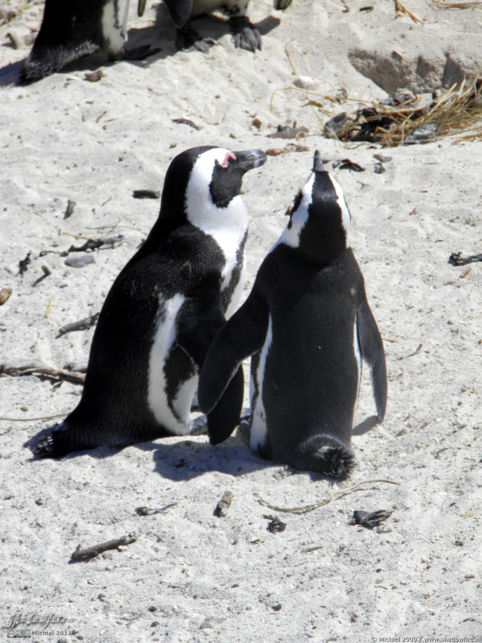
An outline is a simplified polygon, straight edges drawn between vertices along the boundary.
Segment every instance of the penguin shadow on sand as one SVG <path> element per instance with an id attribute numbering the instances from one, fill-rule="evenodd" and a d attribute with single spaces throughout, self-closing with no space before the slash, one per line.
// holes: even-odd
<path id="1" fill-rule="evenodd" d="M 120 62 L 126 62 L 142 68 L 148 67 L 154 62 L 165 59 L 180 52 L 176 44 L 176 28 L 165 6 L 161 4 L 157 7 L 154 23 L 139 27 L 134 27 L 128 30 L 128 36 L 124 46 L 124 56 L 114 60 L 109 58 L 107 54 L 101 51 L 80 57 L 76 60 L 67 64 L 57 73 L 66 74 L 77 71 L 83 71 L 87 72 L 96 70 L 100 67 L 109 68 Z M 209 14 L 204 14 L 193 18 L 193 24 L 202 36 L 202 43 L 208 43 L 206 50 L 211 46 L 215 46 L 221 38 L 231 33 L 231 28 L 228 20 Z M 0 68 L 0 86 L 5 86 L 21 84 L 21 72 L 28 57 Z M 280 19 L 272 16 L 268 16 L 259 22 L 252 25 L 264 36 L 280 25 Z M 183 52 L 192 53 L 198 50 L 193 46 Z"/>

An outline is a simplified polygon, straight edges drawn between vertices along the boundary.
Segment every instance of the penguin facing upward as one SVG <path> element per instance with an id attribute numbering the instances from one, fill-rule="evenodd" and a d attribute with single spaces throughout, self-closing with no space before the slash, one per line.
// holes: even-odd
<path id="1" fill-rule="evenodd" d="M 351 249 L 347 245 L 347 231 L 351 217 L 340 186 L 324 168 L 316 151 L 312 173 L 289 211 L 290 220 L 278 241 L 262 262 L 248 299 L 218 334 L 211 345 L 201 370 L 198 397 L 201 409 L 207 413 L 220 398 L 244 359 L 251 355 L 251 398 L 250 447 L 264 457 L 281 461 L 301 470 L 311 470 L 341 480 L 349 476 L 354 463 L 354 456 L 350 445 L 354 412 L 361 372 L 361 358 L 367 361 L 371 369 L 372 383 L 379 422 L 385 415 L 387 388 L 385 358 L 381 336 L 366 299 L 363 276 Z M 218 436 L 214 432 L 210 440 L 216 443 Z"/>
<path id="2" fill-rule="evenodd" d="M 40 457 L 60 457 L 70 452 L 104 446 L 122 446 L 165 436 L 187 434 L 190 428 L 190 411 L 198 380 L 198 374 L 210 342 L 236 304 L 242 287 L 241 277 L 248 218 L 240 193 L 243 175 L 249 170 L 264 164 L 266 157 L 259 149 L 237 152 L 215 147 L 198 147 L 184 151 L 173 160 L 166 173 L 159 217 L 144 243 L 116 278 L 104 302 L 92 342 L 83 394 L 78 405 L 65 420 L 39 439 L 33 453 Z M 240 369 L 219 403 L 208 416 L 209 430 L 228 436 L 239 421 L 243 394 L 243 375 Z"/>
<path id="3" fill-rule="evenodd" d="M 60 70 L 68 64 L 82 57 L 103 50 L 112 60 L 122 56 L 126 32 L 130 0 L 46 0 L 41 26 L 31 51 L 20 72 L 20 83 L 26 84 L 40 79 Z"/>
<path id="4" fill-rule="evenodd" d="M 254 52 L 261 47 L 261 34 L 249 20 L 247 16 L 247 8 L 250 0 L 164 0 L 177 30 L 176 43 L 179 49 L 185 49 L 193 46 L 202 51 L 207 51 L 212 44 L 209 39 L 205 39 L 191 26 L 191 19 L 199 15 L 212 12 L 218 10 L 228 16 L 235 46 Z M 284 10 L 291 4 L 292 0 L 274 0 L 274 8 Z M 145 7 L 145 0 L 138 0 L 138 12 L 140 16 L 143 12 Z"/>

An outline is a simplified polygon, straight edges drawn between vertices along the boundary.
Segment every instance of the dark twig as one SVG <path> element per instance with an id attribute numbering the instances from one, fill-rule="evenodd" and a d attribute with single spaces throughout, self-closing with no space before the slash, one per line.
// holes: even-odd
<path id="1" fill-rule="evenodd" d="M 57 338 L 67 333 L 75 331 L 86 330 L 90 328 L 95 325 L 100 314 L 99 312 L 80 320 L 76 322 L 73 322 L 62 327 L 58 331 Z"/>
<path id="2" fill-rule="evenodd" d="M 378 526 L 392 514 L 392 511 L 382 510 L 371 512 L 360 510 L 354 510 L 353 515 L 349 522 L 350 525 L 360 525 L 368 529 L 372 529 Z"/>
<path id="3" fill-rule="evenodd" d="M 201 128 L 192 121 L 192 120 L 184 118 L 175 118 L 171 120 L 175 123 L 187 125 L 188 126 L 194 129 L 199 131 Z"/>
<path id="4" fill-rule="evenodd" d="M 73 214 L 76 203 L 75 201 L 69 199 L 67 203 L 67 205 L 66 209 L 64 213 L 64 219 L 68 218 Z"/>
<path id="5" fill-rule="evenodd" d="M 103 239 L 89 239 L 81 246 L 76 247 L 72 245 L 68 250 L 68 253 L 75 252 L 83 252 L 95 250 L 105 246 L 110 248 L 114 248 L 118 244 L 122 242 L 124 238 L 123 235 L 119 235 Z"/>
<path id="6" fill-rule="evenodd" d="M 31 252 L 28 252 L 28 253 L 24 259 L 19 261 L 18 266 L 19 264 L 19 268 L 18 273 L 21 276 L 27 269 L 31 261 Z"/>
<path id="7" fill-rule="evenodd" d="M 411 353 L 407 355 L 398 357 L 398 360 L 402 360 L 416 355 L 420 352 L 423 346 L 423 344 L 419 344 L 417 348 Z"/>
<path id="8" fill-rule="evenodd" d="M 138 189 L 133 191 L 133 198 L 140 199 L 159 199 L 161 195 L 159 191 L 157 191 L 146 189 Z"/>
<path id="9" fill-rule="evenodd" d="M 117 549 L 121 546 L 126 546 L 136 541 L 136 537 L 130 533 L 129 535 L 83 549 L 78 545 L 75 551 L 71 555 L 70 562 L 87 561 L 108 550 Z"/>
<path id="10" fill-rule="evenodd" d="M 136 507 L 135 512 L 140 516 L 147 516 L 165 512 L 168 509 L 177 505 L 177 501 L 166 505 L 160 508 L 156 508 L 156 509 L 143 506 Z"/>
<path id="11" fill-rule="evenodd" d="M 32 287 L 36 286 L 47 277 L 51 274 L 50 270 L 47 266 L 43 265 L 41 266 L 43 273 L 43 275 L 42 275 L 36 280 L 32 283 Z"/>
<path id="12" fill-rule="evenodd" d="M 449 258 L 448 263 L 454 266 L 462 266 L 470 263 L 482 261 L 482 254 L 473 255 L 466 257 L 462 257 L 460 252 L 458 253 L 452 253 Z"/>
<path id="13" fill-rule="evenodd" d="M 40 367 L 34 365 L 30 365 L 22 367 L 8 367 L 4 365 L 0 365 L 0 376 L 10 376 L 14 377 L 31 376 L 35 376 L 42 380 L 48 380 L 54 382 L 59 382 L 66 381 L 75 384 L 79 384 L 83 385 L 85 380 L 85 374 L 79 371 L 72 371 L 61 369 L 52 369 Z"/>

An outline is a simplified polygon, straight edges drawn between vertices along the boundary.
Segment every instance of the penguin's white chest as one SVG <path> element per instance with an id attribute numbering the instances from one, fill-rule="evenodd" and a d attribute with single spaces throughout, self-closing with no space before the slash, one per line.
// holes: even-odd
<path id="1" fill-rule="evenodd" d="M 102 33 L 105 40 L 108 51 L 115 55 L 122 53 L 127 31 L 127 24 L 130 0 L 109 0 L 104 6 L 102 16 Z"/>
<path id="2" fill-rule="evenodd" d="M 174 395 L 168 393 L 169 384 L 166 371 L 166 365 L 176 340 L 176 319 L 185 300 L 184 295 L 177 294 L 168 300 L 160 300 L 160 307 L 149 358 L 148 381 L 148 404 L 158 423 L 173 433 L 180 435 L 185 434 L 189 431 L 191 403 L 198 383 L 198 376 L 197 371 L 188 379 L 180 383 Z"/>
<path id="3" fill-rule="evenodd" d="M 266 444 L 267 431 L 266 414 L 263 399 L 263 387 L 265 376 L 267 358 L 271 347 L 273 334 L 272 329 L 272 319 L 270 314 L 265 341 L 260 353 L 257 368 L 252 374 L 251 389 L 251 411 L 252 409 L 250 432 L 250 447 L 255 451 Z"/>

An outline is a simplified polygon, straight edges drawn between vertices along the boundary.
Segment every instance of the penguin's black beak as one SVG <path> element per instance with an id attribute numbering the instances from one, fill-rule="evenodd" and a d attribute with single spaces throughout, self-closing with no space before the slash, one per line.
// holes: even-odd
<path id="1" fill-rule="evenodd" d="M 280 10 L 284 10 L 290 6 L 292 1 L 293 0 L 274 0 L 273 4 L 275 9 Z"/>
<path id="2" fill-rule="evenodd" d="M 138 0 L 138 5 L 137 12 L 139 17 L 142 17 L 144 13 L 145 10 L 146 0 Z"/>
<path id="3" fill-rule="evenodd" d="M 257 149 L 252 149 L 254 150 L 249 150 L 234 152 L 235 158 L 233 165 L 244 173 L 249 170 L 256 168 L 264 164 L 267 158 L 266 154 L 262 151 Z"/>
<path id="4" fill-rule="evenodd" d="M 314 154 L 312 171 L 315 172 L 322 172 L 326 171 L 324 167 L 323 161 L 321 157 L 320 153 L 317 149 Z"/>

